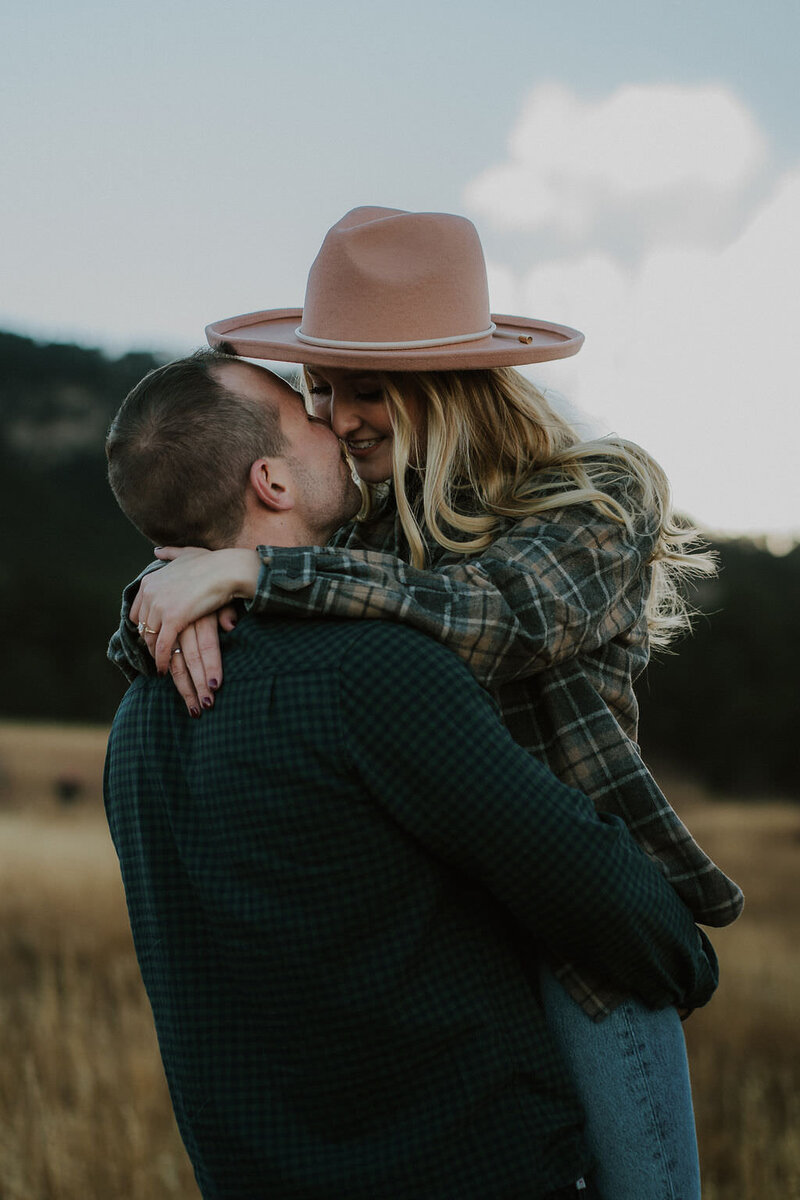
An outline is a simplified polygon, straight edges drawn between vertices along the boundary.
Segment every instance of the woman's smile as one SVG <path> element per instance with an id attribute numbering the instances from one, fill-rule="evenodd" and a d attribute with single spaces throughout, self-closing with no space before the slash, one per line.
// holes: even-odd
<path id="1" fill-rule="evenodd" d="M 382 436 L 369 439 L 353 439 L 349 438 L 345 439 L 345 444 L 349 452 L 356 457 L 364 457 L 369 454 L 372 450 L 387 438 Z"/>

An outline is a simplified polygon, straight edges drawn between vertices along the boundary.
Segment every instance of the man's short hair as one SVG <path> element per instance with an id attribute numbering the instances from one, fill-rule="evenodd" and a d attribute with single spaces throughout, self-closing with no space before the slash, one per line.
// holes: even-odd
<path id="1" fill-rule="evenodd" d="M 226 388 L 214 368 L 226 362 L 242 362 L 231 355 L 211 350 L 201 350 L 190 356 L 167 364 L 148 373 L 128 394 L 111 424 L 106 441 L 109 483 L 122 509 L 135 526 L 156 545 L 201 545 L 212 549 L 232 544 L 241 528 L 245 512 L 245 496 L 250 467 L 260 457 L 279 457 L 287 447 L 277 404 L 257 402 Z"/>

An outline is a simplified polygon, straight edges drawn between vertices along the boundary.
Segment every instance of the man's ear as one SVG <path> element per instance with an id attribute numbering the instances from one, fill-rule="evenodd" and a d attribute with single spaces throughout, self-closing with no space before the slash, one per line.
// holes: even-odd
<path id="1" fill-rule="evenodd" d="M 291 510 L 294 506 L 294 500 L 290 475 L 283 461 L 277 458 L 260 458 L 252 464 L 249 474 L 249 482 L 258 500 L 271 510 L 278 512 Z"/>

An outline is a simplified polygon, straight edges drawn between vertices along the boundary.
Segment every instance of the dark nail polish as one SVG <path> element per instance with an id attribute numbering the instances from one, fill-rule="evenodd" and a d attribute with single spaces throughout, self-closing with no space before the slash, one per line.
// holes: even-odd
<path id="1" fill-rule="evenodd" d="M 201 702 L 203 707 L 206 709 L 211 709 L 213 706 L 213 700 L 209 697 L 203 697 Z"/>
<path id="2" fill-rule="evenodd" d="M 197 706 L 193 706 L 189 709 L 190 715 L 194 718 L 199 718 L 201 715 L 199 708 Z"/>
<path id="3" fill-rule="evenodd" d="M 213 678 L 208 681 L 209 682 L 209 686 L 211 690 L 217 690 L 219 686 L 218 680 L 215 678 Z"/>

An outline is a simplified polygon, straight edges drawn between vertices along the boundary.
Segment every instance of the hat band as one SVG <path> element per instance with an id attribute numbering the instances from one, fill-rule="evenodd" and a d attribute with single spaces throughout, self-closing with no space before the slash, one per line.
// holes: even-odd
<path id="1" fill-rule="evenodd" d="M 321 338 L 303 333 L 300 327 L 295 329 L 295 335 L 300 341 L 315 346 L 347 350 L 375 350 L 373 351 L 412 349 L 471 342 L 483 339 L 493 334 L 497 326 L 492 322 L 487 329 L 479 332 L 439 338 L 389 342 L 360 342 Z"/>

